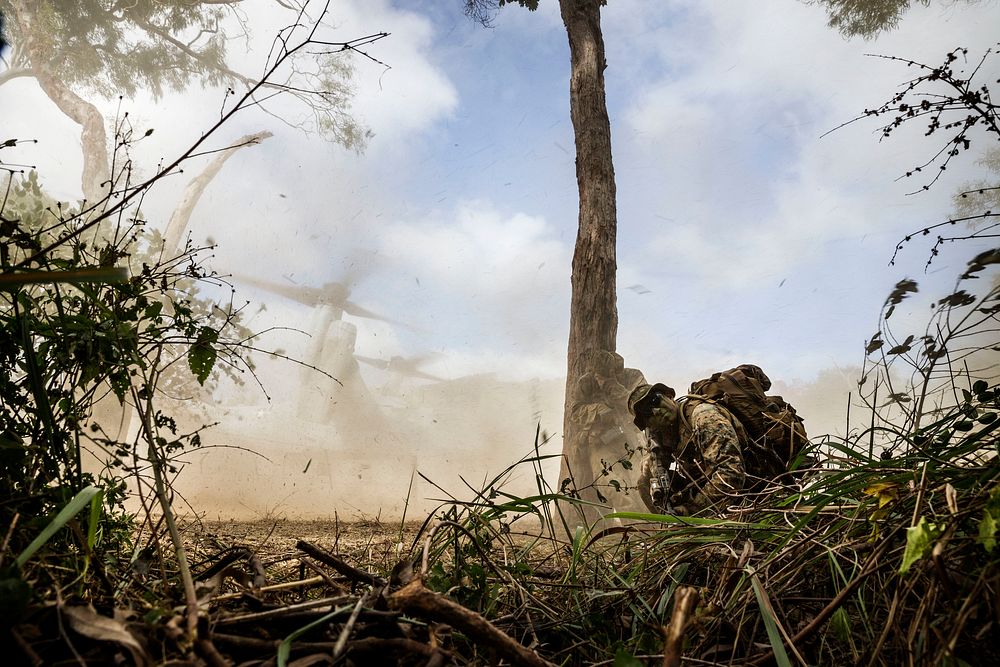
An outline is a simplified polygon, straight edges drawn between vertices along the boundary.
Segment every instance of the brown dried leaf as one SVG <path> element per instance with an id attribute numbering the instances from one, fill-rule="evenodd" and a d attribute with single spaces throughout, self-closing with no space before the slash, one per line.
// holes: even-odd
<path id="1" fill-rule="evenodd" d="M 129 650 L 136 665 L 141 667 L 149 663 L 149 657 L 145 650 L 128 630 L 122 622 L 99 614 L 92 607 L 74 606 L 76 607 L 64 606 L 61 611 L 68 620 L 71 628 L 80 635 L 97 640 L 114 642 L 123 646 Z"/>

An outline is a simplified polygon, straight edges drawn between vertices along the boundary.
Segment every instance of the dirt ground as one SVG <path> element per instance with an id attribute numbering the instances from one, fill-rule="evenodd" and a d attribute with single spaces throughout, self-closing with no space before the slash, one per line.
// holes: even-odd
<path id="1" fill-rule="evenodd" d="M 186 544 L 192 553 L 191 560 L 193 564 L 233 547 L 246 547 L 260 558 L 266 568 L 283 563 L 295 562 L 304 555 L 296 546 L 299 541 L 304 541 L 338 556 L 360 568 L 376 570 L 390 568 L 410 553 L 421 548 L 414 543 L 421 526 L 421 522 L 401 522 L 320 520 L 304 521 L 277 519 L 245 522 L 233 521 L 211 521 L 186 519 L 182 527 Z"/>

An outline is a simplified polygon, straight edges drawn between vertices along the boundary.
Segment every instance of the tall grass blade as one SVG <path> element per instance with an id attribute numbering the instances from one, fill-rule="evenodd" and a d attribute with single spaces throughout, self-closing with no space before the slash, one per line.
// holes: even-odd
<path id="1" fill-rule="evenodd" d="M 287 667 L 291 649 L 292 642 L 311 630 L 328 622 L 332 619 L 352 609 L 352 605 L 338 607 L 330 612 L 294 631 L 281 641 L 277 649 L 276 660 L 278 667 Z"/>
<path id="2" fill-rule="evenodd" d="M 791 667 L 791 663 L 782 641 L 781 633 L 778 627 L 776 617 L 773 609 L 763 590 L 756 574 L 751 573 L 750 577 L 753 590 L 759 606 L 767 634 L 774 653 L 775 660 L 779 667 Z"/>
<path id="3" fill-rule="evenodd" d="M 85 507 L 90 503 L 95 496 L 102 493 L 102 489 L 96 486 L 88 486 L 79 492 L 56 516 L 49 524 L 24 550 L 16 559 L 17 566 L 21 568 L 48 540 Z"/>

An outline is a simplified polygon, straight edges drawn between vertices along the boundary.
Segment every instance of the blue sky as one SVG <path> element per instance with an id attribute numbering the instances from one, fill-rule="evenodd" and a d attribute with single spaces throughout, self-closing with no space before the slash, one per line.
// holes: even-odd
<path id="1" fill-rule="evenodd" d="M 951 196 L 961 184 L 979 176 L 973 155 L 964 155 L 927 194 L 905 196 L 920 184 L 897 177 L 939 148 L 916 128 L 880 143 L 875 123 L 866 121 L 824 134 L 890 96 L 910 73 L 901 64 L 868 57 L 866 53 L 897 55 L 936 65 L 955 46 L 969 46 L 971 59 L 997 41 L 998 3 L 933 3 L 912 8 L 897 29 L 873 42 L 846 40 L 827 26 L 822 8 L 788 0 L 749 3 L 612 0 L 604 11 L 607 89 L 619 200 L 619 352 L 649 377 L 680 387 L 714 370 L 748 361 L 801 388 L 826 371 L 858 366 L 884 300 L 895 281 L 910 274 L 941 296 L 975 247 L 945 253 L 925 277 L 926 244 L 914 243 L 895 268 L 886 265 L 902 235 L 948 217 Z M 512 6 L 501 11 L 492 30 L 465 19 L 460 2 L 348 0 L 332 3 L 330 39 L 347 39 L 384 30 L 393 34 L 368 50 L 391 69 L 355 58 L 353 114 L 375 134 L 363 156 L 282 125 L 263 113 L 246 113 L 224 132 L 218 143 L 267 128 L 275 137 L 234 157 L 205 194 L 191 223 L 192 238 L 218 241 L 214 262 L 221 272 L 251 269 L 263 278 L 315 285 L 354 274 L 354 300 L 411 325 L 407 328 L 358 319 L 358 353 L 374 357 L 435 355 L 423 369 L 447 378 L 487 372 L 507 380 L 558 380 L 564 371 L 569 297 L 569 271 L 576 231 L 577 201 L 568 95 L 569 51 L 555 1 L 543 0 L 536 14 Z M 68 199 L 77 196 L 79 160 L 61 147 L 78 145 L 78 130 L 25 80 L 0 88 L 8 135 L 43 139 L 25 161 L 39 165 L 51 190 Z M 136 151 L 148 170 L 191 140 L 217 117 L 222 91 L 196 89 L 156 101 L 141 97 L 123 102 L 136 124 L 157 129 Z M 249 54 L 232 41 L 233 61 L 246 72 L 258 72 L 279 19 L 262 5 L 244 9 L 254 30 Z M 252 323 L 307 326 L 310 311 L 246 288 L 239 294 L 269 306 Z M 184 182 L 174 178 L 148 200 L 147 214 L 165 216 Z M 927 304 L 916 299 L 900 308 L 899 321 L 920 323 Z M 265 380 L 279 389 L 293 382 L 287 372 L 264 365 Z M 308 344 L 300 335 L 271 341 L 294 353 Z M 557 407 L 549 410 L 550 425 L 558 431 Z"/>
<path id="2" fill-rule="evenodd" d="M 822 134 L 888 96 L 908 75 L 899 64 L 864 57 L 868 51 L 935 61 L 958 43 L 978 53 L 993 40 L 1000 9 L 990 4 L 913 7 L 898 29 L 875 42 L 847 41 L 826 26 L 822 9 L 794 2 L 735 3 L 643 2 L 618 1 L 604 9 L 608 88 L 619 199 L 620 353 L 652 376 L 676 377 L 678 385 L 711 368 L 753 357 L 778 376 L 808 380 L 825 366 L 857 363 L 884 296 L 901 273 L 920 273 L 925 250 L 914 246 L 899 270 L 885 267 L 894 243 L 903 233 L 946 217 L 952 191 L 976 172 L 968 157 L 926 196 L 905 197 L 913 182 L 895 183 L 896 177 L 937 146 L 918 137 L 878 143 L 873 122 L 862 122 L 822 138 Z M 332 5 L 333 39 L 386 30 L 393 35 L 370 50 L 392 69 L 356 59 L 354 114 L 375 133 L 365 155 L 357 156 L 252 113 L 238 119 L 225 137 L 267 128 L 277 137 L 236 157 L 208 191 L 191 225 L 194 238 L 213 237 L 221 264 L 251 255 L 266 277 L 312 282 L 336 279 L 357 263 L 355 248 L 381 258 L 354 293 L 369 306 L 414 323 L 419 331 L 383 331 L 378 344 L 362 335 L 360 344 L 373 354 L 441 353 L 436 371 L 447 374 L 494 370 L 523 377 L 561 373 L 568 304 L 568 270 L 576 226 L 576 189 L 567 93 L 568 47 L 554 1 L 533 13 L 512 6 L 500 12 L 492 30 L 466 20 L 458 3 L 337 2 Z M 195 90 L 158 101 L 125 100 L 132 115 L 158 130 L 141 151 L 150 164 L 196 135 L 217 112 L 220 92 Z M 273 12 L 250 13 L 254 51 L 239 54 L 240 41 L 229 45 L 235 61 L 249 72 L 258 70 L 276 20 Z M 50 178 L 54 187 L 72 197 L 76 164 L 60 154 L 63 178 Z M 53 113 L 52 120 L 72 142 L 74 127 Z M 165 208 L 181 184 L 161 190 Z"/>

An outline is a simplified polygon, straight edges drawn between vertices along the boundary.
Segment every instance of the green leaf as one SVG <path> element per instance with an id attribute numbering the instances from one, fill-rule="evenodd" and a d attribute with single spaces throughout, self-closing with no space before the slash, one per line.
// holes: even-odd
<path id="1" fill-rule="evenodd" d="M 188 366 L 200 384 L 204 385 L 210 374 L 217 358 L 217 352 L 213 344 L 218 341 L 218 331 L 204 325 L 199 331 L 197 339 L 188 352 Z"/>
<path id="2" fill-rule="evenodd" d="M 147 306 L 144 311 L 144 317 L 151 320 L 155 319 L 160 316 L 163 306 L 163 302 L 155 301 Z"/>
<path id="3" fill-rule="evenodd" d="M 998 528 L 1000 528 L 1000 486 L 996 486 L 992 490 L 989 498 L 984 508 L 984 514 L 979 525 L 979 539 L 988 553 L 992 553 L 996 546 L 996 536 Z"/>
<path id="4" fill-rule="evenodd" d="M 774 529 L 771 524 L 760 522 L 743 522 L 725 519 L 716 519 L 686 516 L 679 516 L 668 514 L 659 514 L 639 512 L 614 512 L 603 516 L 605 520 L 620 519 L 632 521 L 638 521 L 662 523 L 681 523 L 693 526 L 715 526 L 732 527 L 748 529 Z"/>
<path id="5" fill-rule="evenodd" d="M 618 648 L 615 654 L 613 665 L 613 667 L 643 667 L 643 663 L 623 648 Z"/>
<path id="6" fill-rule="evenodd" d="M 99 524 L 102 510 L 103 488 L 99 493 L 95 494 L 91 500 L 91 508 L 88 526 L 87 541 L 88 550 L 92 550 L 96 544 L 97 528 Z"/>
<path id="7" fill-rule="evenodd" d="M 922 558 L 936 539 L 940 536 L 942 530 L 940 525 L 929 522 L 922 516 L 916 526 L 907 528 L 907 541 L 899 571 L 900 574 L 905 574 L 913 564 Z"/>
<path id="8" fill-rule="evenodd" d="M 979 527 L 979 537 L 985 549 L 988 553 L 992 553 L 996 546 L 996 534 L 998 526 L 997 518 L 989 512 L 985 512 L 983 518 L 980 522 Z"/>
<path id="9" fill-rule="evenodd" d="M 278 667 L 287 667 L 292 642 L 302 635 L 319 626 L 325 625 L 328 621 L 338 616 L 351 609 L 351 606 L 336 607 L 334 610 L 307 624 L 289 634 L 279 645 L 277 651 L 276 660 Z"/>
<path id="10" fill-rule="evenodd" d="M 28 546 L 16 559 L 16 563 L 19 568 L 23 568 L 24 564 L 57 532 L 77 514 L 90 503 L 93 497 L 101 492 L 101 488 L 94 486 L 88 486 L 79 492 L 57 515 L 49 524 Z"/>
<path id="11" fill-rule="evenodd" d="M 836 638 L 843 642 L 848 642 L 852 634 L 852 626 L 849 614 L 842 606 L 835 611 L 830 620 L 830 626 Z"/>

